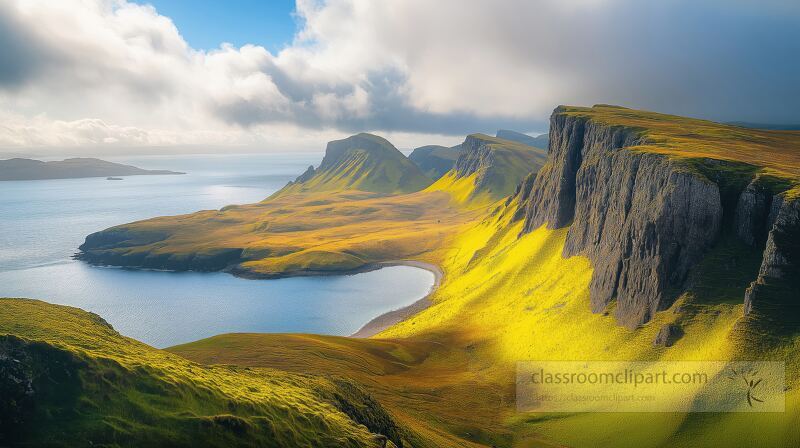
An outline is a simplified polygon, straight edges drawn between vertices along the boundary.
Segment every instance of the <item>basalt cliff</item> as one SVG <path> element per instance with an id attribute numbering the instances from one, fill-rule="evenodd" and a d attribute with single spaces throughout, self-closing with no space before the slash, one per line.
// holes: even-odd
<path id="1" fill-rule="evenodd" d="M 778 291 L 797 290 L 798 244 L 800 240 L 799 201 L 790 189 L 793 184 L 757 163 L 727 160 L 712 153 L 691 153 L 678 142 L 661 139 L 646 127 L 615 122 L 628 110 L 609 106 L 597 106 L 591 109 L 559 107 L 551 118 L 549 157 L 547 164 L 535 175 L 529 176 L 516 193 L 521 205 L 516 218 L 524 220 L 524 232 L 530 232 L 543 225 L 551 229 L 569 227 L 563 253 L 565 257 L 584 255 L 592 261 L 593 273 L 590 288 L 591 305 L 593 312 L 604 312 L 613 303 L 615 316 L 622 325 L 633 327 L 649 321 L 656 312 L 668 308 L 690 282 L 692 270 L 720 240 L 732 237 L 763 255 L 761 268 L 747 292 L 741 291 L 747 313 L 760 308 L 773 313 L 798 307 Z M 661 115 L 665 121 L 677 118 Z"/>

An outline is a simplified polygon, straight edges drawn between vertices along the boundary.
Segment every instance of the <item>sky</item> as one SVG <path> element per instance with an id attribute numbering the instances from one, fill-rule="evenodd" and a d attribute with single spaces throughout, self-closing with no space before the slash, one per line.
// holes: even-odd
<path id="1" fill-rule="evenodd" d="M 291 44 L 295 33 L 298 29 L 298 22 L 294 17 L 295 7 L 295 0 L 151 0 L 136 0 L 137 4 L 154 6 L 159 14 L 170 18 L 186 42 L 194 49 L 213 50 L 226 42 L 238 48 L 247 44 L 259 45 L 274 53 Z"/>
<path id="2" fill-rule="evenodd" d="M 430 143 L 457 144 L 467 133 L 512 129 L 529 133 L 546 132 L 549 115 L 558 104 L 585 105 L 604 103 L 717 120 L 768 123 L 800 123 L 800 3 L 795 0 L 678 0 L 643 2 L 639 0 L 499 0 L 492 1 L 414 0 L 181 1 L 177 0 L 2 0 L 0 12 L 0 151 L 22 154 L 56 150 L 78 155 L 83 152 L 212 148 L 216 151 L 281 151 L 322 150 L 326 141 L 362 131 L 379 133 L 403 149 Z"/>

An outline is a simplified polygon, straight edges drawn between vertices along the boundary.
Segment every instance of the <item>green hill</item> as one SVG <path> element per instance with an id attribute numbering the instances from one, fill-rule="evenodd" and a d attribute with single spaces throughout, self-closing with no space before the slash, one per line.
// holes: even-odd
<path id="1" fill-rule="evenodd" d="M 458 202 L 482 203 L 495 201 L 510 196 L 522 180 L 530 174 L 538 171 L 544 164 L 547 157 L 546 150 L 511 141 L 482 134 L 470 134 L 462 144 L 459 157 L 452 169 L 429 188 L 430 191 L 441 190 L 450 192 Z"/>
<path id="2" fill-rule="evenodd" d="M 366 133 L 360 133 L 347 138 L 329 142 L 326 149 L 326 153 L 319 167 L 315 169 L 311 167 L 303 174 L 280 191 L 277 195 L 311 191 L 315 192 L 341 190 L 356 190 L 380 193 L 404 193 L 418 191 L 428 186 L 432 181 L 420 169 L 384 138 Z"/>
<path id="3" fill-rule="evenodd" d="M 26 446 L 155 446 L 384 447 L 388 438 L 401 444 L 398 429 L 385 411 L 357 387 L 346 381 L 287 373 L 272 369 L 225 366 L 202 366 L 180 357 L 122 336 L 98 316 L 78 309 L 24 299 L 0 299 L 0 447 L 22 443 Z"/>
<path id="4" fill-rule="evenodd" d="M 452 147 L 448 147 L 437 145 L 429 145 L 415 148 L 409 156 L 409 159 L 413 162 L 429 177 L 433 179 L 438 179 L 448 172 L 454 165 L 460 153 L 460 145 Z"/>

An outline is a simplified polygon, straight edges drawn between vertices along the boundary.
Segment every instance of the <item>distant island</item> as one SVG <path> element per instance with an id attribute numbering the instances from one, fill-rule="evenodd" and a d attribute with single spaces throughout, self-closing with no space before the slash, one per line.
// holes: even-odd
<path id="1" fill-rule="evenodd" d="M 60 161 L 44 161 L 21 158 L 14 158 L 0 161 L 0 181 L 38 180 L 78 178 L 126 176 L 141 175 L 176 175 L 185 173 L 166 170 L 148 170 L 129 165 L 110 162 L 95 158 L 71 158 Z"/>

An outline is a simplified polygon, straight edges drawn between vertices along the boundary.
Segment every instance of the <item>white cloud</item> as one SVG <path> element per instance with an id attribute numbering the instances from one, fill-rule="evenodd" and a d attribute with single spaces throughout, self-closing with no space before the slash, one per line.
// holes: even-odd
<path id="1" fill-rule="evenodd" d="M 457 0 L 297 0 L 297 11 L 304 25 L 290 46 L 275 54 L 255 44 L 236 48 L 226 45 L 209 52 L 191 49 L 169 18 L 159 15 L 155 8 L 117 0 L 5 0 L 0 9 L 0 109 L 8 115 L 0 129 L 0 146 L 147 146 L 199 144 L 297 147 L 307 143 L 309 136 L 322 137 L 363 130 L 393 132 L 402 147 L 447 135 L 507 127 L 539 131 L 555 104 L 606 102 L 714 118 L 762 121 L 798 121 L 795 105 L 799 100 L 800 10 L 789 1 L 772 0 L 760 9 L 751 2 L 690 1 L 642 2 L 635 0 L 564 0 L 468 2 Z"/>

